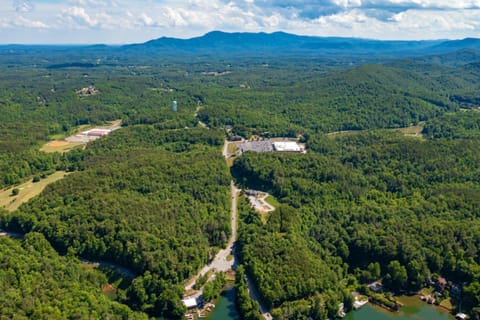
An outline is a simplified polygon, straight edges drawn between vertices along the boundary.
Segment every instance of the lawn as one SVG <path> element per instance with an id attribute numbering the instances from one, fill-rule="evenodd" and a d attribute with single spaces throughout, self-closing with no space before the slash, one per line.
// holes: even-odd
<path id="1" fill-rule="evenodd" d="M 228 153 L 230 154 L 234 154 L 236 153 L 238 148 L 236 143 L 228 143 L 227 148 Z"/>
<path id="2" fill-rule="evenodd" d="M 273 206 L 274 208 L 278 208 L 280 205 L 280 204 L 276 198 L 274 196 L 270 195 L 267 197 L 266 197 L 265 201 L 269 204 Z"/>
<path id="3" fill-rule="evenodd" d="M 403 135 L 408 136 L 423 138 L 422 132 L 425 125 L 425 122 L 420 122 L 418 125 L 406 127 L 404 128 L 394 129 L 402 133 Z"/>
<path id="4" fill-rule="evenodd" d="M 86 145 L 84 144 L 86 143 L 78 142 L 57 141 L 53 141 L 44 145 L 44 146 L 39 150 L 44 152 L 49 153 L 57 152 L 62 153 L 70 151 L 78 147 Z"/>
<path id="5" fill-rule="evenodd" d="M 59 180 L 69 173 L 62 171 L 58 171 L 53 174 L 39 181 L 34 183 L 31 179 L 29 181 L 17 186 L 11 187 L 0 191 L 0 207 L 4 207 L 7 211 L 15 211 L 22 203 L 26 202 L 36 196 L 40 194 L 45 188 L 49 184 Z M 13 197 L 12 193 L 12 189 L 18 189 L 19 193 Z"/>

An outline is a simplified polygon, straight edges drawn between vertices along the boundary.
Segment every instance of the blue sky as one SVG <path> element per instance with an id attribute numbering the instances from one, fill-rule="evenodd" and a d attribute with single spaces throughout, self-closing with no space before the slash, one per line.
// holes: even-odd
<path id="1" fill-rule="evenodd" d="M 164 36 L 187 38 L 201 35 L 212 30 L 220 30 L 230 32 L 267 32 L 282 31 L 299 34 L 325 36 L 343 36 L 382 39 L 454 39 L 469 37 L 480 37 L 480 0 L 303 0 L 99 0 L 0 0 L 0 43 L 55 44 L 67 43 L 74 44 L 106 43 L 108 44 L 137 43 Z"/>

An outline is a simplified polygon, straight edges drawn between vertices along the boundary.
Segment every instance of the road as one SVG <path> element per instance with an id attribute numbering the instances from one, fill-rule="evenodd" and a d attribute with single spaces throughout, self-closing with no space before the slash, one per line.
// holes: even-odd
<path id="1" fill-rule="evenodd" d="M 248 290 L 251 298 L 259 303 L 260 311 L 262 315 L 265 320 L 271 320 L 273 319 L 271 315 L 268 310 L 262 302 L 259 294 L 255 286 L 250 278 L 245 274 Z M 234 189 L 237 196 L 234 197 L 232 196 L 232 239 L 236 239 L 237 230 L 237 201 L 238 193 L 242 190 L 236 188 L 233 181 L 231 181 L 232 195 L 234 195 Z M 228 151 L 228 140 L 225 139 L 223 149 L 223 154 L 226 160 L 232 155 Z M 229 245 L 234 243 L 229 243 Z"/>
<path id="2" fill-rule="evenodd" d="M 96 267 L 101 266 L 109 268 L 117 271 L 121 275 L 130 279 L 134 279 L 137 275 L 133 272 L 127 268 L 121 266 L 117 264 L 104 261 L 97 260 L 93 261 L 85 259 L 79 257 L 80 263 L 85 264 L 93 265 Z M 8 237 L 18 239 L 22 239 L 26 236 L 21 233 L 11 232 L 0 229 L 0 237 Z"/>
<path id="3" fill-rule="evenodd" d="M 207 274 L 210 270 L 221 271 L 225 272 L 233 268 L 236 264 L 236 259 L 233 253 L 233 249 L 234 243 L 237 237 L 237 201 L 240 190 L 237 188 L 232 180 L 230 184 L 231 198 L 231 235 L 226 247 L 226 248 L 219 251 L 211 262 L 203 267 L 197 274 L 188 281 L 185 290 L 188 291 L 192 289 L 197 279 L 201 276 Z M 228 153 L 228 141 L 225 139 L 222 153 L 226 160 L 227 160 L 230 155 Z M 201 291 L 195 294 L 195 296 L 201 295 Z M 228 259 L 230 255 L 230 260 Z"/>
<path id="4" fill-rule="evenodd" d="M 226 248 L 219 251 L 211 263 L 203 267 L 197 275 L 190 279 L 184 289 L 188 291 L 192 289 L 197 278 L 207 273 L 211 270 L 220 271 L 227 271 L 235 267 L 238 261 L 234 253 L 233 248 L 235 242 L 237 238 L 237 203 L 239 194 L 241 189 L 237 188 L 232 179 L 231 184 L 231 236 Z M 261 313 L 265 320 L 272 320 L 272 317 L 265 306 L 261 301 L 260 296 L 253 283 L 247 275 L 246 280 L 250 297 L 259 303 Z M 230 156 L 228 149 L 228 141 L 225 139 L 223 150 L 223 155 L 227 161 Z M 193 294 L 188 297 L 199 298 L 202 294 L 202 290 L 198 290 Z M 214 278 L 214 275 L 207 280 L 210 281 Z M 228 258 L 231 254 L 231 258 L 229 261 Z"/>
<path id="5" fill-rule="evenodd" d="M 253 283 L 253 282 L 246 274 L 246 281 L 248 289 L 249 294 L 252 299 L 258 302 L 260 307 L 260 311 L 264 319 L 268 320 L 272 320 L 273 319 L 267 308 L 265 306 L 261 301 L 260 295 L 258 291 Z"/>
<path id="6" fill-rule="evenodd" d="M 24 238 L 24 234 L 20 233 L 6 231 L 2 229 L 0 229 L 0 237 L 7 237 L 19 239 L 23 239 Z"/>
<path id="7" fill-rule="evenodd" d="M 100 266 L 115 270 L 122 276 L 131 280 L 135 279 L 137 276 L 134 272 L 129 269 L 114 263 L 98 260 L 89 260 L 79 257 L 81 263 L 91 265 L 97 268 L 98 267 Z"/>
<path id="8" fill-rule="evenodd" d="M 186 292 L 187 291 L 192 289 L 197 278 L 207 273 L 211 270 L 217 271 L 221 271 L 225 272 L 231 269 L 233 269 L 236 264 L 236 260 L 232 250 L 237 236 L 237 200 L 240 190 L 234 184 L 231 180 L 231 190 L 232 200 L 231 215 L 231 236 L 229 240 L 225 249 L 221 249 L 216 255 L 212 262 L 202 268 L 199 273 L 192 278 L 185 287 Z M 198 293 L 195 295 L 200 295 L 202 292 Z"/>

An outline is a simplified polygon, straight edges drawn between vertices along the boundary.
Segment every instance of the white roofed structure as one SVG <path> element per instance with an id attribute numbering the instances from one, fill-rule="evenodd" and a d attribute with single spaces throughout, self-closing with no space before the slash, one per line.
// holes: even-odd
<path id="1" fill-rule="evenodd" d="M 280 152 L 301 152 L 304 150 L 303 149 L 297 142 L 293 141 L 274 141 L 273 144 L 274 150 Z"/>
<path id="2" fill-rule="evenodd" d="M 187 309 L 196 308 L 197 306 L 197 300 L 194 298 L 186 298 L 182 300 L 183 304 L 185 305 Z"/>

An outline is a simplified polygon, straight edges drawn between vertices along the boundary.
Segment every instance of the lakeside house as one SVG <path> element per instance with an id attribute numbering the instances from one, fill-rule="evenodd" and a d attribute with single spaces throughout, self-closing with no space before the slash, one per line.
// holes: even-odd
<path id="1" fill-rule="evenodd" d="M 367 286 L 370 290 L 376 293 L 379 293 L 383 291 L 383 285 L 378 281 L 372 283 Z"/>
<path id="2" fill-rule="evenodd" d="M 457 313 L 455 316 L 456 319 L 461 320 L 465 320 L 469 318 L 468 315 L 467 315 L 463 313 Z"/>

